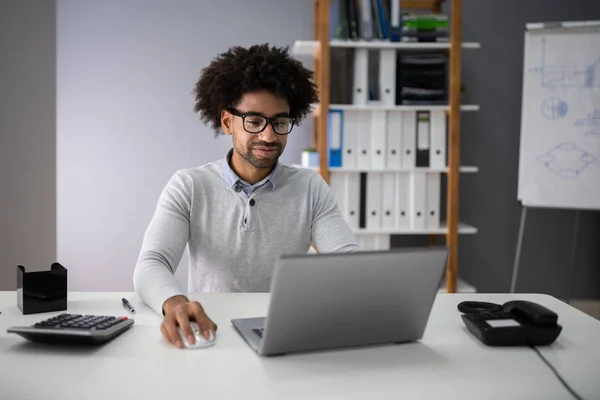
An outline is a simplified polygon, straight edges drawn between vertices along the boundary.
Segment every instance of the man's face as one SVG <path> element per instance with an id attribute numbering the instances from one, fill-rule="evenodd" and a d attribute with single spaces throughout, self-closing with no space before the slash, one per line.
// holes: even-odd
<path id="1" fill-rule="evenodd" d="M 278 97 L 271 93 L 264 91 L 244 94 L 238 105 L 230 111 L 226 117 L 222 117 L 223 127 L 225 133 L 232 135 L 234 151 L 254 167 L 269 169 L 273 167 L 284 150 L 287 140 L 287 135 L 278 133 L 286 133 L 291 127 L 290 110 L 287 101 Z M 266 117 L 275 119 L 267 122 Z M 240 114 L 246 114 L 243 118 Z"/>

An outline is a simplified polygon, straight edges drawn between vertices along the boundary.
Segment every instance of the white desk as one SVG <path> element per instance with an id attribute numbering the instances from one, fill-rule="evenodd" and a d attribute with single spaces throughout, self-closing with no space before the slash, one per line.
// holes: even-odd
<path id="1" fill-rule="evenodd" d="M 163 342 L 159 330 L 160 318 L 142 304 L 138 297 L 129 293 L 69 293 L 69 313 L 127 315 L 120 302 L 121 297 L 127 297 L 137 309 L 134 326 L 118 338 L 100 348 L 70 348 L 36 345 L 5 331 L 9 326 L 32 324 L 57 313 L 22 315 L 17 307 L 15 292 L 0 292 L 0 399 L 20 400 L 25 399 L 216 399 L 224 398 L 247 399 L 422 399 L 569 399 L 570 395 L 540 358 L 529 348 L 492 348 L 484 346 L 467 331 L 456 308 L 458 302 L 468 299 L 502 303 L 515 298 L 533 300 L 557 312 L 564 331 L 552 347 L 542 348 L 542 352 L 574 389 L 585 399 L 600 399 L 600 322 L 551 297 L 543 295 L 475 294 L 438 294 L 423 341 L 415 343 L 285 356 L 274 358 L 260 358 L 250 349 L 229 323 L 231 318 L 265 315 L 270 297 L 266 294 L 198 294 L 191 297 L 200 301 L 219 327 L 217 344 L 211 348 L 196 350 L 179 350 Z"/>

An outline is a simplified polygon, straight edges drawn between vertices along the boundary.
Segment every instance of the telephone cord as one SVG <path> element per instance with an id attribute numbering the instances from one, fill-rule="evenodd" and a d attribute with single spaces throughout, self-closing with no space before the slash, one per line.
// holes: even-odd
<path id="1" fill-rule="evenodd" d="M 559 373 L 552 365 L 541 353 L 537 348 L 533 346 L 529 346 L 532 350 L 538 354 L 538 355 L 542 360 L 552 371 L 561 383 L 570 393 L 575 399 L 579 400 L 583 400 L 583 398 L 574 391 L 567 383 Z"/>
<path id="2" fill-rule="evenodd" d="M 460 312 L 468 314 L 478 313 L 492 313 L 502 311 L 502 306 L 499 304 L 489 302 L 475 301 L 464 301 L 459 303 L 457 307 Z M 545 357 L 541 353 L 535 346 L 529 346 L 542 360 L 551 370 L 565 388 L 576 400 L 583 400 L 583 398 L 579 395 L 570 387 L 559 373 Z"/>

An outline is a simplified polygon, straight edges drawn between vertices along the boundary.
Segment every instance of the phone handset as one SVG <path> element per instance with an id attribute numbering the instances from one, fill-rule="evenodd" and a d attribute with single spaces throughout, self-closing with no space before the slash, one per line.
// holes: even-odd
<path id="1" fill-rule="evenodd" d="M 517 300 L 515 301 L 509 301 L 503 305 L 503 311 L 507 313 L 511 313 L 522 318 L 530 321 L 534 324 L 544 326 L 556 326 L 558 318 L 557 314 L 541 305 L 530 301 Z"/>

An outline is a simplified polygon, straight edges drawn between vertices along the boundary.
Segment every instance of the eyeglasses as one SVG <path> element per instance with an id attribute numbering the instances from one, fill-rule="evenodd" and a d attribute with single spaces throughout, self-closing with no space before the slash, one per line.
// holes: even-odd
<path id="1" fill-rule="evenodd" d="M 241 113 L 235 109 L 228 107 L 227 111 L 234 115 L 242 118 L 244 130 L 249 133 L 256 134 L 261 133 L 266 127 L 270 123 L 275 133 L 279 135 L 286 135 L 290 133 L 296 121 L 294 118 L 288 117 L 275 117 L 271 118 L 252 113 Z"/>

